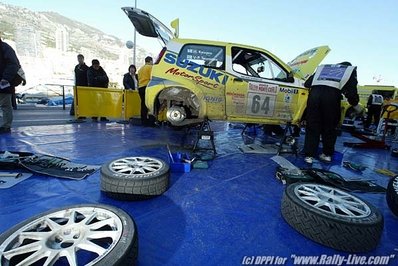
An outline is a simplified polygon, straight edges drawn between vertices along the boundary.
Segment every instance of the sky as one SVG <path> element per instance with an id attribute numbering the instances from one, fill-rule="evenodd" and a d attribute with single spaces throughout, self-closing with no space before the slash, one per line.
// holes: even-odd
<path id="1" fill-rule="evenodd" d="M 0 0 L 4 3 L 24 7 L 34 11 L 53 11 L 97 28 L 104 32 L 118 37 L 126 41 L 133 40 L 133 26 L 120 7 L 127 6 L 136 7 L 148 12 L 167 25 L 175 18 L 180 18 L 180 37 L 231 42 L 250 45 L 266 49 L 286 62 L 290 61 L 296 56 L 306 50 L 321 45 L 327 45 L 332 49 L 322 63 L 334 63 L 349 61 L 358 67 L 358 79 L 360 85 L 392 85 L 398 87 L 397 63 L 398 59 L 397 43 L 398 33 L 398 0 L 375 1 L 371 0 L 308 0 L 304 1 L 290 0 L 202 0 L 198 1 L 184 0 L 171 0 L 167 1 L 153 0 L 34 0 Z M 158 54 L 161 48 L 157 41 L 138 35 L 136 43 L 154 54 Z"/>

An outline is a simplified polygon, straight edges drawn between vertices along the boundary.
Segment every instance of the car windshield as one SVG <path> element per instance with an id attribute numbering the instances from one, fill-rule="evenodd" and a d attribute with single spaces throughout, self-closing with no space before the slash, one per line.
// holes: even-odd
<path id="1" fill-rule="evenodd" d="M 252 50 L 236 47 L 232 47 L 233 65 L 233 70 L 238 73 L 250 76 L 267 79 L 284 80 L 287 78 L 287 73 L 278 65 L 263 53 L 259 51 Z"/>

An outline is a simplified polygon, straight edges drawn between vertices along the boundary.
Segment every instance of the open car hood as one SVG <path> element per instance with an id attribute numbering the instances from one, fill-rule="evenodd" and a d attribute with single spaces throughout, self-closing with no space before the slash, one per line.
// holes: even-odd
<path id="1" fill-rule="evenodd" d="M 146 12 L 142 10 L 136 8 L 130 7 L 123 7 L 122 9 L 126 14 L 130 20 L 133 24 L 135 28 L 141 35 L 149 37 L 154 37 L 160 39 L 165 45 L 174 37 L 173 32 L 162 23 L 153 16 Z"/>
<path id="2" fill-rule="evenodd" d="M 316 68 L 320 63 L 326 56 L 331 49 L 327 46 L 320 46 L 315 48 L 310 49 L 302 53 L 294 59 L 287 64 L 291 67 L 295 76 L 302 79 L 306 79 L 314 72 Z"/>

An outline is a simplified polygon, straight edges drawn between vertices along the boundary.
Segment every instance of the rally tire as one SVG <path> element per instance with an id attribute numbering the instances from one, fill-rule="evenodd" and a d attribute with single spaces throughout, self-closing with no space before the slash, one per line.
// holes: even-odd
<path id="1" fill-rule="evenodd" d="M 391 211 L 397 216 L 398 216 L 398 176 L 394 176 L 389 182 L 388 187 L 387 185 L 386 197 L 387 203 Z"/>
<path id="2" fill-rule="evenodd" d="M 382 215 L 376 208 L 362 200 L 341 190 L 323 185 L 312 183 L 295 183 L 288 186 L 283 195 L 281 207 L 281 212 L 283 217 L 288 224 L 300 233 L 310 239 L 316 242 L 335 249 L 350 252 L 366 252 L 374 249 L 378 245 L 383 229 L 384 224 Z M 333 197 L 338 197 L 342 194 L 341 198 L 333 198 L 336 203 L 342 199 L 349 199 L 348 204 L 354 201 L 361 213 L 354 213 L 349 215 L 340 211 L 338 206 L 334 212 L 324 206 L 320 207 L 313 206 L 317 201 L 312 202 L 312 197 L 317 197 L 315 192 L 313 196 L 300 193 L 306 193 L 307 187 L 310 194 L 314 191 L 326 191 L 325 196 L 329 191 L 333 191 Z M 323 202 L 326 204 L 334 204 L 332 197 Z M 325 200 L 323 193 L 321 199 Z"/>
<path id="3" fill-rule="evenodd" d="M 169 165 L 162 160 L 151 157 L 125 157 L 105 163 L 101 168 L 101 190 L 108 196 L 118 200 L 140 200 L 152 198 L 161 195 L 168 189 L 170 170 Z"/>
<path id="4" fill-rule="evenodd" d="M 135 265 L 138 255 L 138 232 L 134 220 L 123 210 L 111 206 L 100 204 L 82 204 L 53 209 L 34 216 L 14 226 L 0 235 L 0 265 L 39 265 L 46 264 L 46 260 L 51 265 L 55 264 L 84 265 L 106 266 L 113 265 L 121 266 L 128 265 Z M 25 253 L 17 255 L 12 251 L 31 244 L 41 248 L 33 252 L 27 248 Z M 93 253 L 95 249 L 105 251 L 102 255 Z M 53 254 L 52 260 L 48 257 Z M 101 235 L 95 236 L 96 232 Z M 31 249 L 36 250 L 33 246 Z"/>

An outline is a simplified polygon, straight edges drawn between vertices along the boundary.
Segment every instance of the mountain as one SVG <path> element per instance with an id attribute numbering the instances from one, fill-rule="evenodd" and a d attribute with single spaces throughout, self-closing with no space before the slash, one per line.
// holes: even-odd
<path id="1" fill-rule="evenodd" d="M 35 12 L 25 8 L 6 4 L 0 2 L 0 30 L 2 39 L 14 47 L 16 51 L 27 76 L 28 86 L 35 86 L 39 84 L 62 83 L 73 84 L 73 69 L 77 62 L 76 55 L 82 53 L 85 57 L 87 65 L 91 65 L 91 59 L 96 58 L 100 60 L 102 66 L 107 73 L 114 87 L 121 83 L 121 77 L 126 71 L 128 66 L 133 60 L 133 50 L 127 49 L 124 42 L 117 37 L 103 32 L 95 28 L 75 20 L 66 17 L 54 12 Z M 136 62 L 142 62 L 149 53 L 137 45 L 137 53 Z"/>

